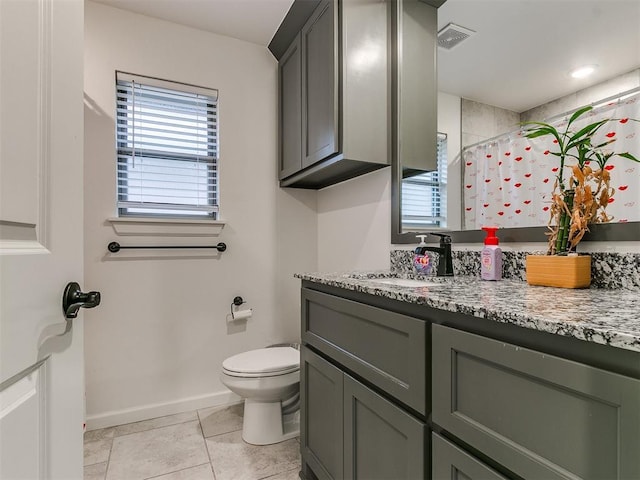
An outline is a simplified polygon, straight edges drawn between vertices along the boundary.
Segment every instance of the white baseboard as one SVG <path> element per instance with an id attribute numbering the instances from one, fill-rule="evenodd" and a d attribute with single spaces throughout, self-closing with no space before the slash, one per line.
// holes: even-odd
<path id="1" fill-rule="evenodd" d="M 152 404 L 121 410 L 107 412 L 95 415 L 88 415 L 86 421 L 87 431 L 130 423 L 204 408 L 236 404 L 243 399 L 229 390 L 220 392 L 186 398 L 164 403 Z"/>

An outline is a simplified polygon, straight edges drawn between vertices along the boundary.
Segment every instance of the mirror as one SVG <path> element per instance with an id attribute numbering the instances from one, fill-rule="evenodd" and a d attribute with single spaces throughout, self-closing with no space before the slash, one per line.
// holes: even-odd
<path id="1" fill-rule="evenodd" d="M 447 168 L 434 173 L 403 178 L 403 166 L 394 161 L 392 171 L 392 243 L 415 243 L 417 231 L 442 229 L 453 232 L 454 241 L 479 242 L 483 237 L 482 232 L 463 230 L 462 182 L 461 147 L 516 129 L 520 120 L 540 120 L 612 96 L 612 87 L 624 91 L 640 86 L 640 35 L 637 25 L 640 14 L 640 2 L 582 0 L 578 10 L 574 2 L 553 2 L 554 14 L 550 15 L 538 0 L 521 0 L 510 2 L 495 0 L 449 0 L 438 9 L 438 30 L 451 22 L 471 31 L 465 41 L 450 50 L 438 49 L 438 131 L 444 134 L 445 142 L 438 141 L 438 154 L 446 157 Z M 625 224 L 595 225 L 588 240 L 637 240 L 640 232 L 640 222 L 632 221 Z M 507 241 L 544 241 L 544 228 L 540 227 L 504 229 L 502 237 Z M 590 79 L 574 80 L 568 76 L 568 69 L 587 63 L 597 63 L 600 67 Z M 416 199 L 413 191 L 420 184 L 429 186 L 428 194 Z M 487 116 L 489 112 L 511 112 L 504 115 Z M 419 215 L 426 210 L 430 215 Z"/>

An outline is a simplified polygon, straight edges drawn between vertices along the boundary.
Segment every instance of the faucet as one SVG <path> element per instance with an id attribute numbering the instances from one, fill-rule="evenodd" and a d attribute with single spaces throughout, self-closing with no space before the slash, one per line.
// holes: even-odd
<path id="1" fill-rule="evenodd" d="M 437 276 L 454 276 L 451 248 L 451 238 L 449 235 L 436 233 L 429 233 L 432 235 L 440 237 L 440 247 L 420 246 L 415 249 L 415 254 L 424 255 L 426 251 L 434 252 L 439 254 L 439 259 L 437 271 Z"/>

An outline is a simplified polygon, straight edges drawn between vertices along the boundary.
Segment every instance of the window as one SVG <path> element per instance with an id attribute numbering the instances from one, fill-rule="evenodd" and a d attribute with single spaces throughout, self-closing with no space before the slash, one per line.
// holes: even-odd
<path id="1" fill-rule="evenodd" d="M 217 90 L 203 88 L 120 72 L 116 72 L 116 100 L 117 182 L 119 215 L 204 218 L 216 219 L 218 211 L 218 145 Z"/>
<path id="2" fill-rule="evenodd" d="M 447 192 L 446 188 L 447 178 L 447 134 L 438 133 L 437 144 L 437 170 L 420 174 L 404 179 L 402 183 L 402 230 L 414 231 L 429 230 L 435 227 L 440 228 L 446 227 Z"/>

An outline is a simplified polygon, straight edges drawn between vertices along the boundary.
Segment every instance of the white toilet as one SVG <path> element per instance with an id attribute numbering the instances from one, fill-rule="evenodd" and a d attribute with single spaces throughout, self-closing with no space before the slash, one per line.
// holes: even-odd
<path id="1" fill-rule="evenodd" d="M 245 399 L 242 437 L 245 442 L 256 445 L 266 445 L 281 442 L 299 435 L 299 394 L 300 368 L 299 351 L 291 346 L 278 346 L 248 351 L 228 358 L 223 362 L 220 377 L 223 384 L 233 392 Z"/>

